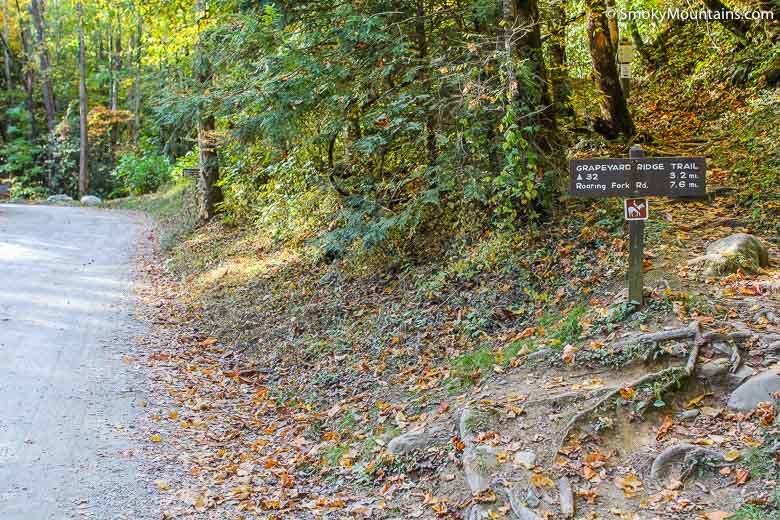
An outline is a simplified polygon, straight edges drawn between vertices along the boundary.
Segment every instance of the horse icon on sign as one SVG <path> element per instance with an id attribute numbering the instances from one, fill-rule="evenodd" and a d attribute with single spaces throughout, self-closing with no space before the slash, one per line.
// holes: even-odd
<path id="1" fill-rule="evenodd" d="M 634 220 L 647 220 L 649 213 L 649 203 L 647 199 L 624 199 L 624 212 L 625 220 L 631 221 Z"/>

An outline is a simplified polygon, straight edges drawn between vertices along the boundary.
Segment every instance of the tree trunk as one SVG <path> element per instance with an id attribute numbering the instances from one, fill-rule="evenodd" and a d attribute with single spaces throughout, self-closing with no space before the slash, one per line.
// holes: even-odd
<path id="1" fill-rule="evenodd" d="M 6 82 L 6 87 L 9 91 L 13 89 L 11 73 L 11 54 L 8 46 L 10 45 L 9 38 L 9 31 L 8 18 L 9 14 L 8 5 L 8 0 L 3 0 L 3 25 L 4 47 L 3 49 L 4 53 L 4 70 Z"/>
<path id="2" fill-rule="evenodd" d="M 566 38 L 568 25 L 566 0 L 562 0 L 558 9 L 551 14 L 548 23 L 550 66 L 550 74 L 553 92 L 553 99 L 557 113 L 567 116 L 573 116 L 574 112 L 571 103 L 571 87 L 567 64 L 566 47 Z"/>
<path id="3" fill-rule="evenodd" d="M 607 17 L 608 23 L 610 40 L 612 47 L 615 52 L 617 51 L 618 45 L 620 38 L 619 28 L 617 15 L 614 13 L 612 17 Z M 615 0 L 606 0 L 606 5 L 609 11 L 615 13 Z"/>
<path id="4" fill-rule="evenodd" d="M 520 27 L 520 33 L 516 41 L 517 54 L 529 63 L 537 88 L 531 90 L 524 95 L 529 96 L 527 100 L 537 114 L 533 119 L 544 128 L 554 133 L 557 128 L 556 120 L 548 83 L 548 76 L 543 54 L 542 47 L 540 24 L 540 18 L 537 0 L 514 0 L 514 9 L 517 23 Z M 542 139 L 539 144 L 547 144 Z"/>
<path id="5" fill-rule="evenodd" d="M 619 134 L 630 136 L 635 133 L 634 125 L 628 109 L 625 97 L 620 85 L 615 58 L 615 51 L 611 42 L 608 21 L 605 13 L 606 9 L 605 0 L 588 0 L 589 11 L 587 29 L 596 85 L 602 95 L 600 102 L 600 108 L 604 122 L 608 128 L 603 129 L 606 135 Z"/>
<path id="6" fill-rule="evenodd" d="M 209 221 L 216 212 L 216 205 L 224 199 L 221 189 L 217 184 L 219 177 L 219 160 L 215 145 L 215 117 L 207 112 L 206 108 L 202 102 L 198 109 L 199 177 L 198 181 L 199 201 L 199 210 L 201 221 Z M 196 46 L 195 67 L 195 78 L 202 93 L 206 91 L 211 80 L 212 68 L 210 58 L 201 40 Z M 198 24 L 205 13 L 204 0 L 197 0 L 195 5 Z"/>
<path id="7" fill-rule="evenodd" d="M 36 140 L 39 134 L 35 116 L 35 106 L 33 92 L 35 79 L 33 66 L 30 66 L 31 57 L 31 52 L 27 30 L 24 24 L 20 24 L 20 36 L 22 47 L 21 69 L 23 70 L 24 88 L 26 96 L 25 101 L 26 107 L 30 115 L 31 127 L 31 139 Z M 22 20 L 22 16 L 21 9 L 17 0 L 16 4 L 18 20 Z"/>
<path id="8" fill-rule="evenodd" d="M 629 29 L 634 46 L 639 54 L 642 58 L 647 66 L 655 68 L 657 63 L 647 45 L 642 38 L 635 19 L 631 19 L 629 22 Z"/>
<path id="9" fill-rule="evenodd" d="M 87 102 L 85 52 L 84 29 L 82 3 L 77 1 L 78 23 L 79 59 L 79 108 L 80 130 L 80 150 L 79 173 L 79 196 L 86 196 L 89 186 L 88 161 Z"/>
<path id="10" fill-rule="evenodd" d="M 135 56 L 135 73 L 133 105 L 134 117 L 133 141 L 134 145 L 138 145 L 138 140 L 140 133 L 140 120 L 141 98 L 141 70 L 142 48 L 142 29 L 143 21 L 139 12 L 137 17 L 135 43 L 136 41 Z"/>
<path id="11" fill-rule="evenodd" d="M 416 0 L 416 9 L 415 30 L 418 48 L 419 68 L 418 78 L 422 90 L 426 88 L 427 73 L 429 65 L 428 60 L 428 51 L 427 36 L 425 24 L 425 9 L 424 0 Z M 437 152 L 435 134 L 435 122 L 433 117 L 430 113 L 426 115 L 426 143 L 428 159 L 429 164 L 435 164 L 437 157 Z"/>
<path id="12" fill-rule="evenodd" d="M 747 46 L 749 42 L 748 35 L 750 28 L 750 24 L 748 21 L 731 16 L 726 15 L 718 19 L 721 24 L 736 37 L 741 47 Z M 711 11 L 718 11 L 724 13 L 730 13 L 734 16 L 734 12 L 719 0 L 703 0 L 704 5 Z"/>
<path id="13" fill-rule="evenodd" d="M 49 133 L 53 132 L 56 125 L 55 112 L 55 106 L 51 80 L 49 76 L 49 55 L 46 41 L 44 20 L 42 11 L 43 7 L 43 0 L 31 0 L 29 9 L 31 14 L 36 31 L 37 39 L 37 51 L 41 75 L 43 101 L 46 113 L 47 126 Z"/>

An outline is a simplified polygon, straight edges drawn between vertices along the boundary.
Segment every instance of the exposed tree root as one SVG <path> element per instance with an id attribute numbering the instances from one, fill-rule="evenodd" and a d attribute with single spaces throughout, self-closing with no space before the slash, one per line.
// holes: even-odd
<path id="1" fill-rule="evenodd" d="M 686 364 L 667 368 L 663 370 L 645 375 L 630 383 L 625 387 L 636 388 L 664 380 L 663 386 L 656 392 L 660 395 L 668 391 L 682 380 L 691 376 L 695 372 L 696 361 L 701 345 L 707 342 L 701 331 L 699 323 L 694 320 L 688 327 L 667 331 L 636 336 L 630 339 L 627 343 L 655 342 L 672 339 L 693 338 L 693 345 L 690 350 Z M 582 422 L 587 419 L 597 410 L 619 395 L 621 388 L 616 388 L 606 394 L 589 407 L 571 418 L 566 425 L 557 452 L 562 448 L 574 429 Z M 647 407 L 643 406 L 643 410 Z"/>

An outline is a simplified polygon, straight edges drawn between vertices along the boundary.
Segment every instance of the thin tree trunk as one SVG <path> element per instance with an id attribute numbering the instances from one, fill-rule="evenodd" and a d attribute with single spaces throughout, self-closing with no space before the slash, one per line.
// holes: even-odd
<path id="1" fill-rule="evenodd" d="M 619 82 L 614 49 L 611 42 L 606 10 L 605 0 L 588 0 L 589 12 L 588 16 L 587 29 L 596 85 L 602 94 L 600 102 L 600 107 L 603 119 L 608 127 L 604 133 L 609 134 L 622 134 L 629 137 L 635 133 L 635 128 L 630 114 L 628 110 L 627 103 Z"/>
<path id="2" fill-rule="evenodd" d="M 135 39 L 136 43 L 135 54 L 136 52 L 135 61 L 134 100 L 133 111 L 134 109 L 134 120 L 133 141 L 134 145 L 138 145 L 138 140 L 141 128 L 140 118 L 141 104 L 141 70 L 142 48 L 142 29 L 143 21 L 139 12 L 137 18 Z"/>
<path id="3" fill-rule="evenodd" d="M 3 0 L 3 26 L 4 46 L 3 50 L 4 52 L 4 70 L 6 82 L 6 88 L 10 91 L 13 87 L 11 73 L 11 55 L 8 47 L 9 43 L 9 31 L 8 18 L 9 14 L 8 5 L 8 0 Z"/>
<path id="4" fill-rule="evenodd" d="M 33 94 L 34 82 L 35 81 L 34 70 L 30 64 L 31 58 L 30 40 L 27 32 L 28 30 L 22 22 L 23 18 L 21 9 L 18 0 L 16 0 L 17 17 L 20 22 L 20 36 L 22 47 L 21 67 L 23 72 L 24 88 L 26 96 L 25 103 L 30 116 L 31 126 L 31 139 L 36 140 L 39 134 L 35 116 L 35 106 Z"/>
<path id="5" fill-rule="evenodd" d="M 46 113 L 47 126 L 49 133 L 53 132 L 56 125 L 55 112 L 55 106 L 51 80 L 49 74 L 49 55 L 46 41 L 44 20 L 42 11 L 44 6 L 43 0 L 31 0 L 29 9 L 31 14 L 36 31 L 37 39 L 37 51 L 41 75 L 43 101 Z"/>
<path id="6" fill-rule="evenodd" d="M 424 0 L 416 0 L 416 12 L 415 29 L 418 48 L 418 57 L 420 61 L 418 78 L 421 84 L 421 88 L 425 89 L 426 85 L 428 68 L 428 49 L 427 36 L 425 24 L 425 7 Z M 429 164 L 435 164 L 437 157 L 437 152 L 435 134 L 435 123 L 433 115 L 429 113 L 426 117 L 426 143 L 428 159 Z"/>
<path id="7" fill-rule="evenodd" d="M 208 113 L 202 102 L 198 109 L 199 176 L 198 185 L 200 209 L 200 217 L 202 221 L 209 221 L 216 213 L 216 205 L 223 200 L 222 190 L 217 184 L 219 177 L 219 160 L 215 145 L 215 117 Z M 201 40 L 196 47 L 195 72 L 197 82 L 202 93 L 206 91 L 211 78 L 212 71 L 211 60 Z M 204 0 L 197 0 L 195 6 L 198 20 L 205 15 L 205 9 Z"/>
<path id="8" fill-rule="evenodd" d="M 86 195 L 89 188 L 88 161 L 87 95 L 86 84 L 86 67 L 84 29 L 82 3 L 77 1 L 78 23 L 79 57 L 79 107 L 80 129 L 80 151 L 79 174 L 79 195 L 82 196 Z"/>

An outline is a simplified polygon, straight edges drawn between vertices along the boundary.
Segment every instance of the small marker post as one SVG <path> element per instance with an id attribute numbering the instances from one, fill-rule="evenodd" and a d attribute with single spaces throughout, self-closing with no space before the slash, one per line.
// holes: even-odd
<path id="1" fill-rule="evenodd" d="M 644 250 L 644 236 L 645 220 L 631 220 L 628 222 L 629 232 L 629 260 L 627 280 L 628 286 L 628 301 L 634 304 L 636 309 L 640 309 L 643 305 L 643 272 Z M 633 145 L 629 151 L 629 159 L 639 159 L 645 157 L 645 151 L 638 145 Z"/>

